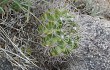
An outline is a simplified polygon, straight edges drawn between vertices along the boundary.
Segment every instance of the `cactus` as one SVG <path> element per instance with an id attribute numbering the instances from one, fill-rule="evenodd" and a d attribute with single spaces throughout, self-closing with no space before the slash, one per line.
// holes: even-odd
<path id="1" fill-rule="evenodd" d="M 62 9 L 50 9 L 44 13 L 41 17 L 42 25 L 41 23 L 38 27 L 38 32 L 40 35 L 42 39 L 41 42 L 42 40 L 41 44 L 42 46 L 47 47 L 50 49 L 50 55 L 53 56 L 66 55 L 72 52 L 72 50 L 76 48 L 77 46 L 78 48 L 78 41 L 79 37 L 77 32 L 78 28 L 78 26 L 73 20 L 74 18 L 75 17 L 66 10 Z"/>

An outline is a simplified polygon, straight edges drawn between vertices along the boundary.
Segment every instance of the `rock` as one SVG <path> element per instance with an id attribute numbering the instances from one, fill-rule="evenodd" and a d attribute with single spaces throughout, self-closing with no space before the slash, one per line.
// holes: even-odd
<path id="1" fill-rule="evenodd" d="M 11 64 L 11 62 L 10 62 L 4 57 L 0 57 L 0 70 L 13 70 L 13 68 Z"/>
<path id="2" fill-rule="evenodd" d="M 71 56 L 72 56 L 71 60 L 69 60 L 67 64 L 69 66 L 65 69 L 61 69 L 64 70 L 110 70 L 110 21 L 104 20 L 106 19 L 101 19 L 93 17 L 86 15 L 80 15 L 82 16 L 78 16 L 78 18 L 76 20 L 80 27 L 79 34 L 80 32 L 80 38 L 81 36 L 80 41 L 79 48 L 76 49 Z"/>
<path id="3" fill-rule="evenodd" d="M 107 19 L 110 20 L 110 10 L 109 12 L 110 8 L 110 0 L 77 0 L 75 4 L 74 4 L 80 11 L 80 13 L 87 14 L 93 16 L 102 16 Z"/>

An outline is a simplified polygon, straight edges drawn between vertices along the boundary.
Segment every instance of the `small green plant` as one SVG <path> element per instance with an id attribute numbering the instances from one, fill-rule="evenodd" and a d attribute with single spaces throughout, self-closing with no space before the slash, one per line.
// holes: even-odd
<path id="1" fill-rule="evenodd" d="M 78 26 L 73 20 L 74 18 L 75 17 L 66 10 L 62 9 L 51 9 L 49 10 L 42 15 L 41 19 L 43 23 L 39 25 L 38 30 L 39 33 L 42 39 L 41 42 L 42 40 L 42 46 L 50 48 L 50 54 L 51 56 L 66 55 L 70 53 L 71 53 L 71 51 L 77 47 L 78 47 L 78 43 L 79 37 L 77 32 L 78 28 Z"/>

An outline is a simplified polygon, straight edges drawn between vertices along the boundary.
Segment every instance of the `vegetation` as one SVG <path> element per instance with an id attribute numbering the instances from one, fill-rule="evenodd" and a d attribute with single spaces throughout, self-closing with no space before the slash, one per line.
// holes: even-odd
<path id="1" fill-rule="evenodd" d="M 61 0 L 63 1 L 57 0 L 60 2 L 57 4 L 61 4 L 63 5 L 58 5 L 59 7 L 55 8 L 56 6 L 56 4 L 54 8 L 52 8 L 55 3 L 58 3 L 53 1 L 57 1 L 55 0 L 1 0 L 0 1 L 0 56 L 2 55 L 5 57 L 15 66 L 22 68 L 22 70 L 28 70 L 28 67 L 35 66 L 39 68 L 37 65 L 37 64 L 40 66 L 45 64 L 45 62 L 47 61 L 48 64 L 48 60 L 49 59 L 55 56 L 57 59 L 57 55 L 58 56 L 62 57 L 71 54 L 79 45 L 80 37 L 78 33 L 79 27 L 79 26 L 74 20 L 75 16 L 71 13 L 87 14 L 90 15 L 95 16 L 106 11 L 106 9 L 96 5 L 94 5 L 96 1 L 94 0 Z M 38 11 L 37 14 L 41 17 L 36 17 L 36 11 Z M 38 57 L 34 56 L 32 55 L 37 53 Z M 47 50 L 49 50 L 48 53 L 45 54 L 46 49 Z M 41 64 L 38 60 L 37 59 L 41 60 Z M 52 7 L 47 6 L 49 5 L 52 5 Z M 47 60 L 46 61 L 45 61 L 46 58 Z M 40 14 L 38 13 L 41 12 Z M 40 54 L 42 53 L 43 55 Z M 42 60 L 43 59 L 44 59 L 44 61 Z M 51 70 L 53 69 L 48 69 Z M 43 9 L 42 7 L 43 5 Z M 64 9 L 63 7 L 64 5 Z M 40 48 L 39 46 L 40 44 Z M 36 48 L 37 46 L 37 50 Z M 43 51 L 42 49 L 43 47 Z"/>
<path id="2" fill-rule="evenodd" d="M 21 12 L 22 11 L 26 13 L 25 16 L 26 14 L 27 22 L 29 21 L 29 17 L 30 9 L 32 5 L 30 1 L 31 0 L 3 0 L 1 1 L 0 2 L 0 14 L 4 14 L 8 13 L 12 11 L 17 12 Z"/>
<path id="3" fill-rule="evenodd" d="M 58 55 L 62 55 L 66 54 L 65 55 L 69 54 L 72 50 L 78 47 L 78 40 L 79 36 L 77 34 L 78 25 L 73 21 L 74 18 L 75 17 L 66 10 L 62 9 L 50 9 L 41 16 L 41 20 L 43 23 L 39 25 L 38 29 L 39 33 L 42 38 L 42 46 L 47 47 L 50 49 L 50 55 L 54 56 Z"/>
<path id="4" fill-rule="evenodd" d="M 3 42 L 0 42 L 0 53 L 1 51 L 0 55 L 3 55 L 3 57 L 7 57 L 9 61 L 11 61 L 14 67 L 15 66 L 20 67 L 22 70 L 27 69 L 28 64 L 33 64 L 31 65 L 38 66 L 34 64 L 34 63 L 29 57 L 31 53 L 31 48 L 26 46 L 24 47 L 20 46 L 22 47 L 18 47 L 18 45 L 16 45 L 16 44 L 12 39 L 12 38 L 14 39 L 13 35 L 11 38 L 9 34 L 7 34 L 10 32 L 11 34 L 11 30 L 9 30 L 9 32 L 7 33 L 5 29 L 5 28 L 9 27 L 11 29 L 15 28 L 16 31 L 17 29 L 20 30 L 20 29 L 14 27 L 14 24 L 20 23 L 24 24 L 22 23 L 25 23 L 25 21 L 28 23 L 30 18 L 30 9 L 32 5 L 30 1 L 31 0 L 0 0 L 0 40 L 3 40 L 4 42 L 8 42 L 4 44 L 2 48 L 1 45 L 2 47 L 1 43 Z M 17 21 L 22 17 L 17 17 L 17 15 L 21 13 L 23 14 L 23 18 L 21 19 L 24 19 L 23 21 L 15 22 Z M 9 43 L 10 43 L 12 47 L 10 47 Z M 13 19 L 16 21 L 13 21 L 11 20 Z M 2 25 L 4 26 L 6 27 L 2 27 Z M 3 53 L 6 55 L 1 54 Z M 13 18 L 14 16 L 16 18 Z M 24 18 L 26 18 L 26 20 L 25 20 Z M 14 35 L 15 37 L 17 36 L 15 35 Z M 5 40 L 3 39 L 6 38 Z M 15 13 L 19 13 L 17 14 Z M 13 17 L 12 15 L 13 13 Z M 9 26 L 10 24 L 11 26 Z M 12 22 L 12 25 L 11 24 Z"/>
<path id="5" fill-rule="evenodd" d="M 11 34 L 14 33 L 14 37 L 8 33 L 6 32 L 5 28 L 1 26 L 2 25 L 6 27 L 10 27 L 8 28 L 11 29 L 15 28 L 13 29 L 17 30 L 18 34 L 21 35 L 21 33 L 19 32 L 26 32 L 23 29 L 25 28 L 22 26 L 20 26 L 20 30 L 17 24 L 20 23 L 24 25 L 27 25 L 27 23 L 31 23 L 29 21 L 31 17 L 31 15 L 42 24 L 38 25 L 38 33 L 42 39 L 40 40 L 41 42 L 42 47 L 48 47 L 50 52 L 49 53 L 50 56 L 56 56 L 67 55 L 71 53 L 72 53 L 73 49 L 77 48 L 78 46 L 78 40 L 79 36 L 77 34 L 78 25 L 73 21 L 74 17 L 71 13 L 66 10 L 62 9 L 50 9 L 42 14 L 42 16 L 38 19 L 30 9 L 32 9 L 32 2 L 29 0 L 0 0 L 0 38 L 1 37 L 4 35 L 6 38 L 5 42 L 8 42 L 4 44 L 8 45 L 8 47 L 8 48 L 0 48 L 0 51 L 4 53 L 5 53 L 5 57 L 9 58 L 13 65 L 17 66 L 23 69 L 27 69 L 28 64 L 31 64 L 38 67 L 32 60 L 34 59 L 30 58 L 33 51 L 33 48 L 29 47 L 33 45 L 27 45 L 28 42 L 25 42 L 23 37 L 20 36 L 19 38 L 16 34 L 15 36 L 15 32 L 11 32 L 10 30 L 9 31 Z M 22 41 L 24 44 L 17 43 L 19 44 L 17 45 L 17 44 L 15 40 L 16 40 Z M 50 3 L 44 0 L 41 2 L 46 2 L 48 4 Z M 18 14 L 21 14 L 22 12 L 22 16 L 18 17 Z M 10 42 L 12 44 L 10 45 L 14 47 L 11 47 L 9 46 Z M 18 22 L 19 19 L 23 21 Z M 13 19 L 14 19 L 13 24 L 12 21 Z M 23 39 L 24 40 L 19 40 L 22 39 Z M 18 47 L 19 45 L 21 46 L 19 47 Z M 13 16 L 11 15 L 14 14 Z M 31 40 L 26 40 L 29 41 Z M 6 47 L 7 47 L 7 46 L 3 46 Z M 14 50 L 9 50 L 12 49 Z M 22 19 L 20 19 L 21 17 Z M 24 20 L 22 20 L 23 18 Z M 30 28 L 29 30 L 31 30 Z M 2 39 L 4 39 L 3 37 Z M 12 39 L 16 39 L 14 40 Z M 15 58 L 16 56 L 16 60 Z M 6 24 L 7 23 L 9 24 Z M 12 22 L 12 25 L 11 24 Z"/>

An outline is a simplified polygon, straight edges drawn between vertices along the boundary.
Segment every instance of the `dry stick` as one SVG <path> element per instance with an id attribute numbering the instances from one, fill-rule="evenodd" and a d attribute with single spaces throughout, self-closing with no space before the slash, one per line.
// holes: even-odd
<path id="1" fill-rule="evenodd" d="M 39 68 L 37 65 L 36 65 L 26 56 L 25 55 L 13 42 L 11 40 L 2 27 L 0 25 L 0 29 L 1 31 L 12 44 L 16 51 L 18 51 L 23 57 L 24 55 L 24 59 L 25 58 L 31 63 L 34 65 Z"/>
<path id="2" fill-rule="evenodd" d="M 20 67 L 24 70 L 23 66 L 21 65 L 13 59 L 13 58 L 6 53 L 8 51 L 6 50 L 5 50 L 1 48 L 0 49 L 1 50 L 8 56 L 9 56 L 10 59 L 12 60 Z"/>
<path id="3" fill-rule="evenodd" d="M 0 48 L 0 50 L 10 53 L 26 61 L 26 59 L 10 51 Z"/>

